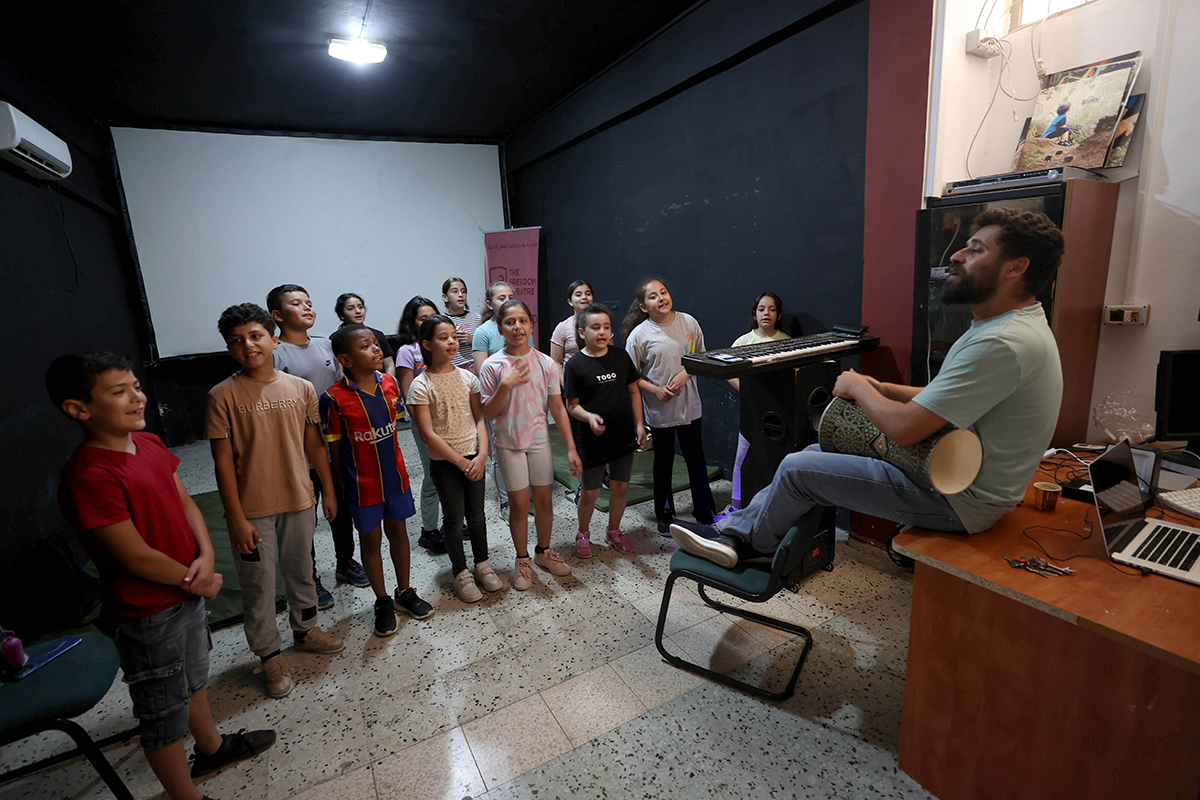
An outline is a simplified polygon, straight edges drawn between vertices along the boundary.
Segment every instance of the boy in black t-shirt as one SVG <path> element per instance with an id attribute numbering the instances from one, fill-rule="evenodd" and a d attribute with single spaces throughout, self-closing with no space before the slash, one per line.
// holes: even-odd
<path id="1" fill-rule="evenodd" d="M 625 508 L 635 449 L 645 445 L 642 403 L 638 387 L 639 375 L 627 353 L 619 348 L 611 348 L 612 322 L 609 310 L 601 304 L 591 304 L 578 314 L 577 335 L 582 338 L 582 350 L 564 366 L 566 391 L 569 413 L 574 421 L 574 435 L 583 468 L 578 505 L 579 527 L 576 542 L 576 554 L 581 558 L 591 558 L 589 526 L 606 467 L 610 478 L 610 506 L 606 542 L 616 550 L 625 553 L 632 552 L 634 546 L 619 528 Z"/>

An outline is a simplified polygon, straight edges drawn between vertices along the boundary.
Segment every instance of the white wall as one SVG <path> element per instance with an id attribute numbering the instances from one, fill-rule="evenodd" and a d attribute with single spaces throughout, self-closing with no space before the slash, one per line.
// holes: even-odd
<path id="1" fill-rule="evenodd" d="M 1152 398 L 1155 367 L 1160 349 L 1200 349 L 1200 91 L 1200 61 L 1194 43 L 1200 34 L 1200 4 L 1194 0 L 1099 0 L 1012 33 L 1011 77 L 1006 71 L 1003 85 L 1019 98 L 1033 98 L 1039 86 L 1030 51 L 1030 39 L 1049 73 L 1140 50 L 1144 61 L 1133 91 L 1149 94 L 1125 165 L 1141 175 L 1122 183 L 1106 295 L 1108 303 L 1148 303 L 1153 307 L 1147 327 L 1102 327 L 1092 406 L 1112 391 L 1143 389 Z M 977 128 L 980 132 L 970 155 L 970 174 L 975 176 L 1006 172 L 1025 118 L 1031 113 L 1035 101 L 1013 101 L 1000 92 L 982 128 L 978 129 L 999 75 L 1001 59 L 984 60 L 965 54 L 965 33 L 974 28 L 983 0 L 939 0 L 940 27 L 935 39 L 935 64 L 926 193 L 939 196 L 944 182 L 967 178 L 966 153 Z M 999 26 L 993 13 L 993 32 Z"/>
<path id="2" fill-rule="evenodd" d="M 440 301 L 442 280 L 453 275 L 466 279 L 472 308 L 480 308 L 484 286 L 482 231 L 504 228 L 497 146 L 344 140 L 117 128 L 113 132 L 160 357 L 217 352 L 225 349 L 215 324 L 227 306 L 245 301 L 264 305 L 267 290 L 282 283 L 297 283 L 309 290 L 317 312 L 315 334 L 327 335 L 339 326 L 332 308 L 342 292 L 361 293 L 368 306 L 367 323 L 390 335 L 408 298 L 418 294 Z"/>

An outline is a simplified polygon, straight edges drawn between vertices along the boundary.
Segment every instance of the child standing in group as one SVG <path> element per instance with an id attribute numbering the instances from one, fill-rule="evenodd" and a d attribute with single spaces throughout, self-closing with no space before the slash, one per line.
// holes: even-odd
<path id="1" fill-rule="evenodd" d="M 344 293 L 338 297 L 335 306 L 335 313 L 342 325 L 353 324 L 365 324 L 366 312 L 367 308 L 361 296 L 354 293 Z M 378 345 L 383 353 L 383 367 L 381 371 L 396 378 L 395 354 L 386 336 L 377 329 L 370 327 L 371 332 L 375 335 Z"/>
<path id="2" fill-rule="evenodd" d="M 712 524 L 714 500 L 709 488 L 701 438 L 702 409 L 697 380 L 684 369 L 681 357 L 704 350 L 703 333 L 697 321 L 689 315 L 674 310 L 669 290 L 659 278 L 647 278 L 639 282 L 622 326 L 627 351 L 641 376 L 639 384 L 645 404 L 646 424 L 654 440 L 653 482 L 658 533 L 670 537 L 670 525 L 674 517 L 672 502 L 672 476 L 676 435 L 688 470 L 695 519 L 702 524 Z"/>
<path id="3" fill-rule="evenodd" d="M 317 398 L 343 375 L 328 338 L 308 335 L 315 322 L 316 313 L 307 291 L 299 285 L 285 284 L 273 288 L 267 295 L 267 309 L 279 327 L 280 333 L 273 357 L 275 369 L 302 378 L 312 384 Z M 369 586 L 369 581 L 360 564 L 353 558 L 355 545 L 350 515 L 341 515 L 329 522 L 335 550 L 335 580 L 359 587 Z M 314 578 L 318 594 L 318 608 L 326 609 L 334 605 L 333 596 L 323 586 L 316 572 L 314 551 Z M 316 473 L 310 475 L 314 487 L 321 489 Z M 337 502 L 342 504 L 344 499 L 338 494 Z"/>
<path id="4" fill-rule="evenodd" d="M 592 513 L 601 488 L 606 465 L 610 476 L 610 505 L 606 542 L 616 550 L 624 553 L 633 552 L 632 542 L 619 530 L 627 497 L 635 449 L 645 444 L 642 403 L 638 387 L 639 375 L 626 352 L 610 346 L 612 335 L 611 312 L 604 305 L 590 304 L 579 312 L 576 328 L 585 345 L 565 366 L 565 383 L 569 412 L 575 421 L 574 432 L 582 464 L 576 545 L 576 556 L 587 559 L 592 555 L 589 530 Z"/>
<path id="5" fill-rule="evenodd" d="M 473 604 L 482 598 L 479 586 L 490 592 L 498 591 L 503 585 L 489 563 L 484 506 L 484 476 L 488 453 L 488 445 L 478 378 L 472 372 L 453 366 L 459 347 L 454 323 L 445 315 L 433 315 L 424 320 L 419 331 L 419 343 L 427 360 L 427 368 L 413 380 L 407 398 L 416 425 L 429 450 L 431 471 L 443 509 L 446 547 L 451 559 L 454 591 L 462 601 Z M 464 516 L 470 537 L 474 564 L 474 574 L 467 569 L 462 530 Z"/>
<path id="6" fill-rule="evenodd" d="M 310 382 L 275 369 L 272 358 L 276 343 L 273 320 L 262 307 L 247 303 L 226 308 L 217 325 L 230 353 L 243 368 L 208 392 L 205 436 L 209 439 L 242 593 L 245 635 L 252 651 L 260 658 L 268 695 L 278 698 L 289 694 L 294 684 L 280 654 L 282 642 L 275 620 L 276 549 L 289 604 L 289 618 L 296 650 L 332 654 L 345 649 L 342 640 L 317 628 L 317 593 L 313 575 L 312 543 L 316 520 L 313 507 L 316 503 L 308 466 L 311 461 L 322 487 L 325 519 L 332 520 L 338 512 L 332 477 L 320 433 L 317 396 Z"/>
<path id="7" fill-rule="evenodd" d="M 214 599 L 222 586 L 222 576 L 214 571 L 214 555 L 204 518 L 175 471 L 180 462 L 155 435 L 143 432 L 146 398 L 127 358 L 102 351 L 60 356 L 47 368 L 46 385 L 54 406 L 82 426 L 85 438 L 62 470 L 58 502 L 99 570 L 104 607 L 98 625 L 114 640 L 139 725 L 140 743 L 153 771 L 171 800 L 203 800 L 192 779 L 261 753 L 276 741 L 273 729 L 222 735 L 215 726 L 207 696 L 210 641 L 204 599 Z M 195 758 L 190 774 L 184 740 L 190 730 L 196 741 Z"/>
<path id="8" fill-rule="evenodd" d="M 528 508 L 532 494 L 537 535 L 535 562 L 555 576 L 570 575 L 570 568 L 550 545 L 553 522 L 551 488 L 553 481 L 553 463 L 546 412 L 551 413 L 567 447 L 571 475 L 580 475 L 581 466 L 561 396 L 559 371 L 552 359 L 529 346 L 528 338 L 532 329 L 531 313 L 522 301 L 514 299 L 502 304 L 497 315 L 499 328 L 505 339 L 505 348 L 485 360 L 480 376 L 485 417 L 493 420 L 498 463 L 503 474 L 511 510 L 509 524 L 517 556 L 512 578 L 514 589 L 525 590 L 532 584 L 533 570 L 527 547 L 528 530 Z"/>
<path id="9" fill-rule="evenodd" d="M 504 348 L 504 339 L 495 320 L 496 311 L 506 302 L 514 298 L 516 294 L 510 284 L 502 281 L 496 281 L 487 287 L 485 294 L 485 306 L 480 326 L 475 331 L 472 347 L 476 375 L 480 375 L 483 363 L 488 357 Z M 490 460 L 501 516 L 507 524 L 510 517 L 510 507 L 504 482 L 496 457 L 495 441 L 491 434 L 494 427 L 489 419 L 488 424 L 490 448 Z"/>
<path id="10" fill-rule="evenodd" d="M 396 375 L 402 395 L 402 401 L 407 407 L 411 384 L 426 368 L 424 357 L 417 341 L 417 335 L 424 320 L 439 312 L 433 300 L 414 295 L 407 303 L 402 313 L 397 330 L 398 347 L 396 354 Z M 439 500 L 430 468 L 429 450 L 414 424 L 410 429 L 417 448 L 423 472 L 420 494 L 420 508 L 423 527 L 417 544 L 433 554 L 441 554 L 446 552 L 443 536 L 438 527 Z"/>
<path id="11" fill-rule="evenodd" d="M 397 631 L 395 608 L 397 604 L 415 619 L 426 619 L 433 615 L 432 605 L 420 598 L 409 584 L 410 556 L 405 520 L 415 513 L 407 472 L 397 437 L 396 422 L 400 405 L 399 387 L 394 378 L 381 372 L 384 357 L 372 331 L 364 325 L 352 324 L 341 327 L 330 339 L 345 376 L 320 397 L 320 412 L 336 475 L 341 478 L 350 516 L 360 536 L 362 558 L 374 594 L 375 635 L 390 636 Z M 394 602 L 386 590 L 381 551 L 382 534 L 386 531 L 390 555 L 398 583 Z"/>
<path id="12" fill-rule="evenodd" d="M 783 303 L 776 293 L 764 292 L 757 297 L 752 307 L 752 329 L 735 340 L 731 347 L 738 347 L 791 337 L 776 327 L 783 313 Z M 748 441 L 739 431 L 732 485 L 731 505 L 714 518 L 718 520 L 722 519 L 730 513 L 743 507 L 742 488 L 742 467 L 750 446 Z M 734 389 L 740 392 L 740 379 L 732 378 L 727 381 Z"/>
<path id="13" fill-rule="evenodd" d="M 470 311 L 467 299 L 467 287 L 464 279 L 452 277 L 443 282 L 442 297 L 446 313 L 455 325 L 460 348 L 454 363 L 455 366 L 474 371 L 474 362 L 470 351 L 475 331 L 481 322 L 480 314 Z"/>
<path id="14" fill-rule="evenodd" d="M 558 324 L 551 335 L 550 356 L 561 368 L 565 367 L 566 362 L 580 350 L 577 340 L 577 315 L 593 303 L 593 292 L 588 282 L 577 280 L 569 285 L 567 291 L 567 301 L 572 311 L 571 315 Z"/>

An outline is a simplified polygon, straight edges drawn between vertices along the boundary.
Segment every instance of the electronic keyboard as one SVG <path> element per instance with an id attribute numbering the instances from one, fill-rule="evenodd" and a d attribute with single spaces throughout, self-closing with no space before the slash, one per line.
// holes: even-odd
<path id="1" fill-rule="evenodd" d="M 786 368 L 797 368 L 811 362 L 854 355 L 874 349 L 879 343 L 879 337 L 829 332 L 686 355 L 681 359 L 689 374 L 712 378 L 727 379 L 754 373 Z"/>

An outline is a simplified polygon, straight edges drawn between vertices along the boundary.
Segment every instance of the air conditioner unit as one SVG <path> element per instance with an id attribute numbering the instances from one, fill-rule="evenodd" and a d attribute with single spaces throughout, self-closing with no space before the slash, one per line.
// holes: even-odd
<path id="1" fill-rule="evenodd" d="M 0 102 L 0 157 L 12 162 L 39 179 L 58 180 L 67 177 L 73 168 L 67 144 L 7 102 Z"/>

